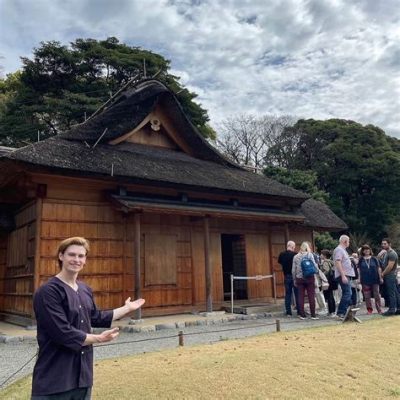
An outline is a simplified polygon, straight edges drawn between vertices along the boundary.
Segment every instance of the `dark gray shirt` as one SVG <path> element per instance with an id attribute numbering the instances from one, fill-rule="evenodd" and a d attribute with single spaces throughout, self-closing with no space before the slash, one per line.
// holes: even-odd
<path id="1" fill-rule="evenodd" d="M 93 346 L 83 346 L 87 333 L 91 333 L 91 327 L 110 327 L 113 319 L 113 311 L 98 311 L 94 302 L 92 291 L 85 283 L 78 282 L 78 291 L 76 291 L 55 276 L 35 292 L 33 304 L 37 322 L 37 338 L 39 346 L 38 358 L 33 371 L 32 396 L 48 395 L 67 391 L 78 388 L 92 387 L 93 383 Z"/>
<path id="2" fill-rule="evenodd" d="M 398 260 L 398 256 L 396 252 L 392 249 L 391 249 L 387 251 L 383 259 L 383 269 L 384 271 L 390 261 L 394 261 L 394 265 L 393 269 L 389 272 L 385 273 L 387 274 L 391 274 L 396 275 L 396 272 Z"/>

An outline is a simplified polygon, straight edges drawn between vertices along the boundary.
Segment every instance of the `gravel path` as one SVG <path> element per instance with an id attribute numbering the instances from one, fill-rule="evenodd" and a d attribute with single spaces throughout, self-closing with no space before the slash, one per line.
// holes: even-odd
<path id="1" fill-rule="evenodd" d="M 167 329 L 153 332 L 127 333 L 121 332 L 117 340 L 108 344 L 95 346 L 95 360 L 110 358 L 174 348 L 178 347 L 178 334 L 180 330 L 184 331 L 184 342 L 185 346 L 200 344 L 214 343 L 222 340 L 242 338 L 276 331 L 275 318 L 265 318 L 254 320 L 239 320 L 218 325 L 186 327 L 182 329 Z M 0 343 L 0 385 L 36 354 L 37 348 L 36 340 L 31 339 L 18 342 Z M 318 326 L 337 325 L 342 322 L 326 317 L 316 321 L 308 320 L 302 321 L 294 317 L 289 319 L 285 318 L 280 318 L 281 331 L 298 330 Z M 3 387 L 22 377 L 32 373 L 34 362 L 33 358 L 25 367 L 6 383 Z M 376 317 L 362 314 L 359 319 L 366 320 Z"/>

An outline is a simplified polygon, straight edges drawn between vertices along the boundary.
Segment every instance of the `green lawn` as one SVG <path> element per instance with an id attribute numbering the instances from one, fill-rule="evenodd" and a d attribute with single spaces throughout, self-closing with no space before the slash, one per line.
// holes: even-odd
<path id="1" fill-rule="evenodd" d="M 190 347 L 95 362 L 95 385 L 92 399 L 297 399 L 371 399 L 400 398 L 400 380 L 399 375 L 400 345 L 399 340 L 400 316 L 386 319 L 373 319 L 361 325 L 351 324 L 315 328 L 294 332 L 281 332 L 244 339 L 218 342 L 214 344 Z M 29 399 L 30 378 L 27 378 L 0 392 L 0 399 Z"/>

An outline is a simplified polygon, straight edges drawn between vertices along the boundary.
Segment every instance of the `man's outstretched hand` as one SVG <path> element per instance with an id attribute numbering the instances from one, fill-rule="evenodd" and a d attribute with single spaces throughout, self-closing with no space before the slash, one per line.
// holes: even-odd
<path id="1" fill-rule="evenodd" d="M 86 338 L 83 344 L 83 346 L 91 345 L 97 343 L 104 343 L 109 342 L 115 339 L 119 334 L 119 328 L 117 327 L 101 332 L 103 333 L 97 334 L 87 334 Z"/>
<path id="2" fill-rule="evenodd" d="M 145 300 L 141 298 L 134 301 L 131 301 L 131 297 L 127 298 L 124 305 L 123 306 L 113 310 L 113 320 L 118 320 L 130 313 L 140 308 L 145 302 Z"/>
<path id="3" fill-rule="evenodd" d="M 136 310 L 142 306 L 145 302 L 145 300 L 141 298 L 134 301 L 131 301 L 131 296 L 130 298 L 129 296 L 125 302 L 125 306 L 129 309 L 129 312 Z"/>
<path id="4" fill-rule="evenodd" d="M 115 339 L 119 334 L 119 329 L 118 327 L 108 330 L 104 331 L 100 334 L 96 336 L 98 336 L 98 340 L 100 343 L 109 342 Z"/>

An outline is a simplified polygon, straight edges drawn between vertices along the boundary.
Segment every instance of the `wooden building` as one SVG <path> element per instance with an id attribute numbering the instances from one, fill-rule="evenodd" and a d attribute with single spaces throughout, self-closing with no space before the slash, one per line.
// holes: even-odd
<path id="1" fill-rule="evenodd" d="M 341 230 L 347 227 L 326 205 L 310 199 L 303 193 L 260 175 L 247 171 L 226 159 L 204 140 L 187 118 L 173 93 L 158 81 L 148 80 L 123 93 L 107 108 L 84 123 L 60 135 L 16 150 L 0 148 L 0 313 L 7 318 L 32 318 L 32 293 L 46 280 L 58 272 L 56 250 L 60 241 L 69 236 L 83 236 L 90 240 L 91 248 L 88 262 L 80 277 L 93 288 L 98 305 L 102 308 L 118 307 L 127 296 L 146 298 L 143 315 L 152 315 L 201 310 L 219 309 L 229 291 L 229 274 L 253 276 L 278 272 L 277 296 L 283 296 L 282 278 L 276 258 L 289 238 L 298 242 L 312 239 L 314 230 Z M 262 301 L 272 300 L 274 294 L 272 280 L 240 282 L 235 288 L 235 298 Z"/>

